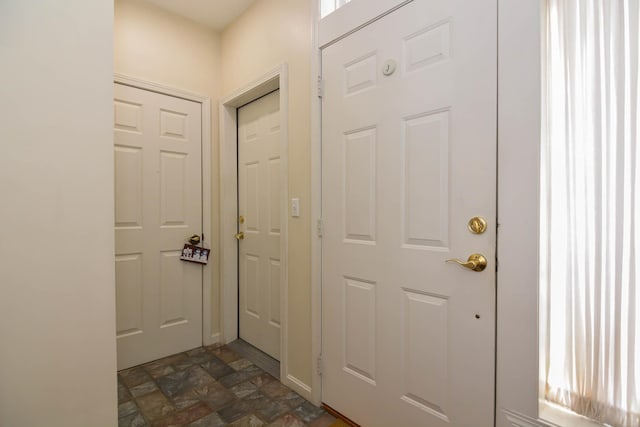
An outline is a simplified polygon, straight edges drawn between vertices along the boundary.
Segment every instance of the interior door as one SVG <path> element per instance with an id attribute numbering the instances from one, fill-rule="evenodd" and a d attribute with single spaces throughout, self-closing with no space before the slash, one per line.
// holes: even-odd
<path id="1" fill-rule="evenodd" d="M 281 227 L 280 142 L 281 138 L 280 123 L 279 91 L 275 91 L 238 109 L 238 199 L 240 219 L 239 224 L 239 334 L 241 338 L 279 361 L 280 355 L 280 327 L 281 323 L 280 310 L 280 233 Z"/>
<path id="2" fill-rule="evenodd" d="M 186 239 L 202 231 L 201 116 L 201 104 L 193 102 L 116 83 L 114 105 L 115 185 L 116 293 L 118 368 L 123 369 L 202 345 L 202 287 L 203 267 L 198 264 L 181 261 L 180 256 Z"/>
<path id="3" fill-rule="evenodd" d="M 492 426 L 494 417 L 495 269 L 496 215 L 497 7 L 496 0 L 415 0 L 322 50 L 323 99 L 322 118 L 322 204 L 324 227 L 322 247 L 322 323 L 323 401 L 363 426 Z M 480 272 L 482 258 L 463 266 L 446 260 L 457 258 L 464 262 L 474 253 L 482 254 L 489 265 Z M 485 219 L 489 226 L 483 233 L 481 220 L 468 224 L 476 215 Z"/>

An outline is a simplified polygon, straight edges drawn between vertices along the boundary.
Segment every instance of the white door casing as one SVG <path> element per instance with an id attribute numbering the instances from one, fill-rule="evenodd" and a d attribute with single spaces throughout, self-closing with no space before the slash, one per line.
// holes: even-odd
<path id="1" fill-rule="evenodd" d="M 276 359 L 280 360 L 281 292 L 281 263 L 280 256 L 281 212 L 281 162 L 280 149 L 281 133 L 280 124 L 279 91 L 274 91 L 238 109 L 238 209 L 243 221 L 239 221 L 238 230 L 244 237 L 239 243 L 239 265 L 238 270 L 239 292 L 239 336 L 243 339 Z"/>
<path id="2" fill-rule="evenodd" d="M 541 129 L 541 92 L 542 62 L 541 49 L 546 1 L 516 2 L 508 0 L 499 0 L 499 50 L 498 175 L 498 209 L 499 213 L 498 258 L 500 262 L 497 278 L 497 358 L 496 423 L 498 427 L 549 425 L 538 419 L 539 389 L 538 336 L 539 200 Z"/>
<path id="3" fill-rule="evenodd" d="M 281 323 L 280 342 L 280 381 L 307 399 L 312 398 L 310 386 L 289 372 L 288 353 L 287 313 L 288 309 L 288 185 L 288 102 L 289 98 L 288 67 L 286 63 L 282 63 L 259 77 L 234 91 L 220 101 L 220 206 L 221 252 L 220 275 L 222 282 L 222 296 L 223 343 L 227 343 L 238 338 L 239 297 L 238 292 L 238 245 L 235 235 L 238 231 L 238 213 L 237 124 L 237 112 L 240 107 L 277 89 L 279 93 L 280 121 L 280 184 L 281 188 L 280 201 L 281 222 L 280 239 L 280 285 L 281 289 L 280 310 Z"/>
<path id="4" fill-rule="evenodd" d="M 202 210 L 202 138 L 201 107 L 198 103 L 116 83 L 114 107 L 116 276 L 118 368 L 122 369 L 202 345 L 202 300 L 203 266 L 180 261 L 182 246 L 191 234 L 201 234 L 203 225 Z"/>
<path id="5" fill-rule="evenodd" d="M 497 92 L 496 84 L 497 6 L 495 0 L 476 1 L 416 0 L 322 50 L 323 99 L 322 116 L 322 313 L 323 401 L 363 425 L 491 426 L 494 422 L 496 182 L 496 134 Z M 444 262 L 450 258 L 466 259 L 471 253 L 482 253 L 489 263 L 482 273 Z M 490 226 L 484 234 L 474 235 L 466 227 L 473 216 L 483 216 Z M 389 76 L 382 73 L 396 67 Z"/>

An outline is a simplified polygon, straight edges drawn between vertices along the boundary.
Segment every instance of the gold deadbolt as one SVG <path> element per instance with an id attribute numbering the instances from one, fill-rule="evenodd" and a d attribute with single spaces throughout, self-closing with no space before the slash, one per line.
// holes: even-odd
<path id="1" fill-rule="evenodd" d="M 474 234 L 481 234 L 485 232 L 487 228 L 487 223 L 485 219 L 481 217 L 477 216 L 470 219 L 468 223 L 468 230 Z"/>
<path id="2" fill-rule="evenodd" d="M 457 259 L 449 259 L 444 262 L 455 262 L 461 266 L 477 272 L 481 272 L 485 269 L 487 265 L 487 261 L 485 257 L 480 254 L 474 253 L 469 256 L 467 262 Z"/>
<path id="3" fill-rule="evenodd" d="M 242 216 L 239 216 L 238 221 L 240 224 L 244 224 L 245 223 L 245 219 L 244 216 L 240 215 Z"/>

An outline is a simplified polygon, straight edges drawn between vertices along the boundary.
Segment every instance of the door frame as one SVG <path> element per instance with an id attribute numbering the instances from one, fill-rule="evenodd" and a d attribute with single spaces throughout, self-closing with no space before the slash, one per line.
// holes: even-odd
<path id="1" fill-rule="evenodd" d="M 498 210 L 499 227 L 498 232 L 497 310 L 496 341 L 497 345 L 496 364 L 496 426 L 501 427 L 513 426 L 520 427 L 551 426 L 539 417 L 539 314 L 538 310 L 539 292 L 539 201 L 542 88 L 541 82 L 543 66 L 541 48 L 546 0 L 515 2 L 511 0 L 498 0 Z"/>
<path id="2" fill-rule="evenodd" d="M 120 84 L 148 91 L 183 99 L 201 104 L 201 161 L 202 183 L 202 233 L 205 237 L 204 242 L 213 250 L 212 238 L 211 191 L 212 187 L 211 180 L 211 100 L 204 96 L 152 82 L 117 73 L 114 73 L 114 83 Z M 202 289 L 202 345 L 209 345 L 219 341 L 219 333 L 213 333 L 212 322 L 212 259 L 209 263 L 203 266 Z"/>
<path id="3" fill-rule="evenodd" d="M 498 97 L 497 124 L 498 146 L 497 154 L 498 180 L 497 184 L 498 216 L 497 257 L 501 261 L 496 276 L 496 392 L 494 426 L 534 427 L 551 425 L 538 418 L 538 298 L 539 168 L 541 120 L 541 17 L 547 0 L 538 0 L 516 4 L 510 0 L 498 0 Z M 323 19 L 320 15 L 320 0 L 311 0 L 313 31 L 312 43 L 311 156 L 312 222 L 311 230 L 312 340 L 312 400 L 316 405 L 322 402 L 321 377 L 322 342 L 321 337 L 322 254 L 321 249 L 322 190 L 321 89 L 321 48 L 329 45 L 408 2 L 404 0 L 375 0 L 375 8 L 367 8 L 364 0 L 354 0 Z M 373 9 L 380 13 L 374 17 L 370 16 Z M 378 8 L 386 7 L 384 13 Z"/>
<path id="4" fill-rule="evenodd" d="M 227 343 L 239 338 L 238 321 L 238 304 L 239 300 L 238 283 L 238 245 L 235 235 L 238 229 L 237 131 L 237 109 L 279 88 L 280 108 L 280 124 L 281 132 L 280 143 L 281 169 L 280 173 L 281 187 L 280 203 L 281 211 L 280 253 L 281 265 L 280 279 L 281 283 L 280 305 L 281 309 L 280 348 L 280 381 L 300 392 L 306 392 L 288 375 L 287 352 L 288 344 L 287 327 L 288 315 L 288 166 L 288 63 L 283 63 L 225 97 L 220 102 L 220 209 L 221 251 L 220 272 L 221 282 L 222 342 Z"/>

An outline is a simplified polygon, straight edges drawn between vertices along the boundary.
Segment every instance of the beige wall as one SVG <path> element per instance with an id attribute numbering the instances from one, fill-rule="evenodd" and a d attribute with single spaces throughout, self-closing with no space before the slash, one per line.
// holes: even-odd
<path id="1" fill-rule="evenodd" d="M 112 85 L 113 7 L 111 0 L 0 1 L 0 68 L 4 82 L 0 87 L 0 140 L 2 147 L 0 158 L 0 364 L 0 427 L 37 426 L 68 427 L 117 425 L 113 211 Z"/>
<path id="2" fill-rule="evenodd" d="M 310 108 L 311 2 L 296 0 L 259 0 L 220 35 L 215 31 L 136 0 L 115 0 L 115 72 L 208 96 L 212 99 L 212 169 L 213 189 L 212 193 L 213 233 L 212 238 L 213 312 L 212 327 L 214 332 L 220 331 L 219 222 L 219 186 L 218 101 L 221 95 L 227 95 L 284 62 L 289 65 L 289 177 L 289 198 L 299 197 L 301 201 L 301 217 L 289 220 L 289 373 L 306 384 L 311 384 L 311 335 L 310 224 Z"/>
<path id="3" fill-rule="evenodd" d="M 211 323 L 213 333 L 219 332 L 220 327 L 219 292 L 219 212 L 218 107 L 219 91 L 221 86 L 220 45 L 219 35 L 216 31 L 138 0 L 115 0 L 115 14 L 114 21 L 115 39 L 114 52 L 115 72 L 140 79 L 191 92 L 211 99 L 212 115 L 211 168 L 212 182 L 212 236 L 205 236 L 211 245 L 212 251 L 208 269 L 212 275 L 212 302 L 213 312 Z"/>
<path id="4" fill-rule="evenodd" d="M 301 208 L 300 218 L 289 218 L 289 249 L 288 272 L 289 281 L 288 328 L 288 373 L 307 385 L 311 385 L 311 293 L 310 238 L 311 199 L 310 178 L 310 124 L 311 2 L 299 0 L 259 0 L 222 33 L 222 68 L 223 94 L 228 95 L 284 62 L 289 64 L 289 198 L 300 198 Z"/>

